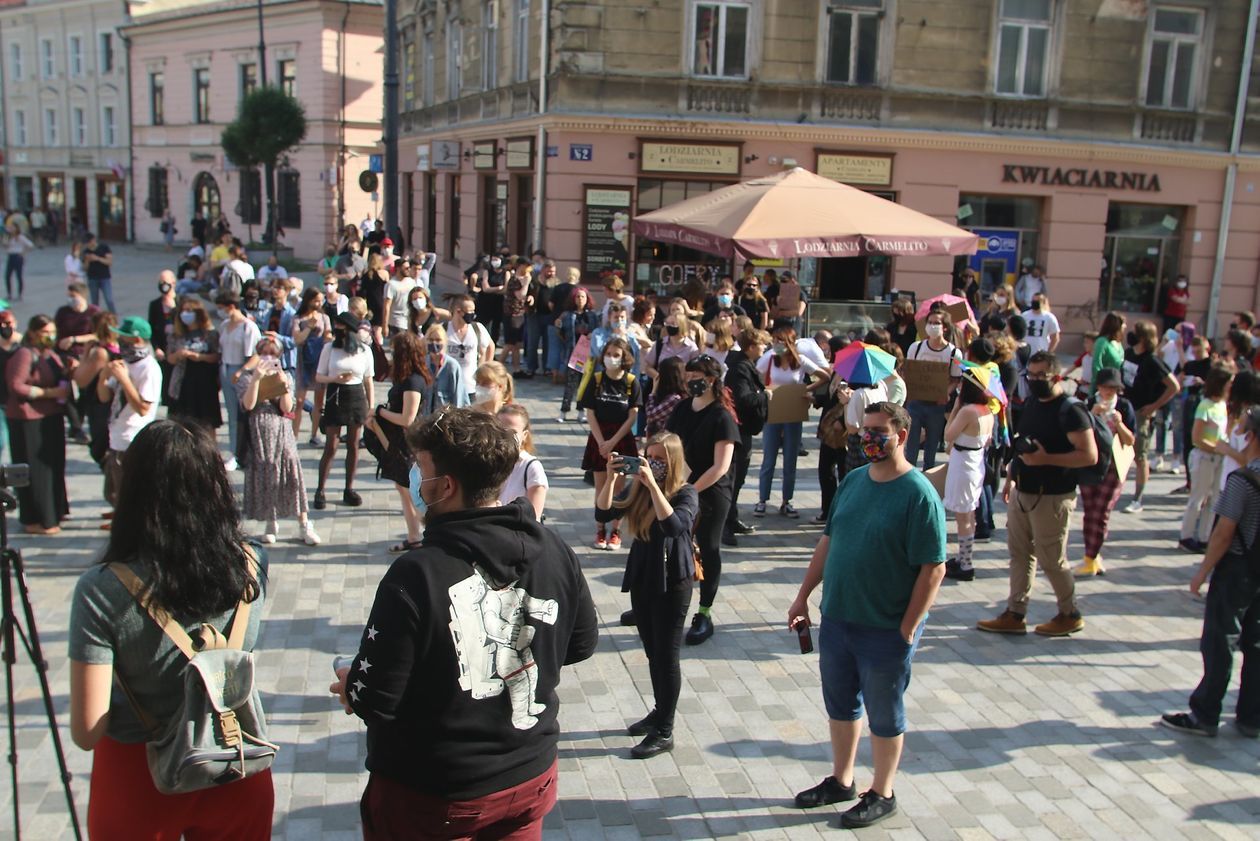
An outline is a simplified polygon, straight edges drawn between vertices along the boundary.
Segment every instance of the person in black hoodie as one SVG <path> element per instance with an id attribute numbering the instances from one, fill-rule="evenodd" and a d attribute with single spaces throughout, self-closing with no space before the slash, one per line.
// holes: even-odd
<path id="1" fill-rule="evenodd" d="M 361 803 L 365 839 L 457 836 L 540 837 L 543 818 L 556 802 L 559 668 L 591 657 L 598 638 L 597 619 L 589 590 L 576 556 L 558 535 L 540 525 L 526 499 L 498 507 L 498 494 L 518 458 L 516 439 L 491 416 L 469 409 L 445 409 L 412 426 L 406 438 L 416 460 L 410 479 L 411 495 L 427 521 L 422 545 L 396 559 L 381 581 L 355 658 L 330 688 L 349 712 L 366 721 L 369 778 Z"/>
<path id="2" fill-rule="evenodd" d="M 731 350 L 726 359 L 727 371 L 723 382 L 731 394 L 739 424 L 741 439 L 735 450 L 732 496 L 722 537 L 723 545 L 738 546 L 736 535 L 754 534 L 756 527 L 740 521 L 738 513 L 738 495 L 744 484 L 750 465 L 753 440 L 763 429 L 768 412 L 769 398 L 764 381 L 754 365 L 772 342 L 770 334 L 761 329 L 747 328 L 740 332 L 737 349 Z"/>

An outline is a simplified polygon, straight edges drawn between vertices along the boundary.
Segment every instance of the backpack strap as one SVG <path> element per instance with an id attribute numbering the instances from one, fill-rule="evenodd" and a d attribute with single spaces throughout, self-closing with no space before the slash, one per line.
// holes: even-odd
<path id="1" fill-rule="evenodd" d="M 244 637 L 248 627 L 251 608 L 251 603 L 245 599 L 243 594 L 231 620 L 231 627 L 227 641 L 228 648 L 236 650 L 243 650 Z M 259 565 L 257 556 L 252 546 L 244 543 L 247 563 L 247 570 L 251 578 L 257 579 Z"/>
<path id="2" fill-rule="evenodd" d="M 185 630 L 170 614 L 153 603 L 150 592 L 146 589 L 144 584 L 127 565 L 112 562 L 108 567 L 174 645 L 190 660 L 196 655 L 191 638 Z"/>

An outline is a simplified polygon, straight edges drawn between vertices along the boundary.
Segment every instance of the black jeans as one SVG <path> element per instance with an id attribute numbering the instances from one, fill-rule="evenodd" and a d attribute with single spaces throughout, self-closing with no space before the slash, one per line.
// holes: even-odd
<path id="1" fill-rule="evenodd" d="M 731 504 L 730 489 L 719 485 L 714 485 L 699 494 L 699 515 L 695 533 L 696 542 L 699 548 L 704 577 L 700 585 L 700 606 L 711 607 L 716 597 L 721 573 L 721 537 Z"/>
<path id="2" fill-rule="evenodd" d="M 740 443 L 736 445 L 733 456 L 734 467 L 733 488 L 727 515 L 725 519 L 727 529 L 732 531 L 738 519 L 738 498 L 740 491 L 745 483 L 751 460 L 752 442 L 753 436 L 743 433 Z"/>
<path id="3" fill-rule="evenodd" d="M 846 449 L 835 449 L 818 440 L 818 478 L 821 492 L 822 512 L 825 516 L 829 511 L 840 481 L 844 478 L 845 473 Z"/>
<path id="4" fill-rule="evenodd" d="M 1249 569 L 1249 559 L 1228 553 L 1213 572 L 1206 601 L 1200 648 L 1204 664 L 1204 676 L 1190 698 L 1190 708 L 1196 719 L 1208 726 L 1218 725 L 1231 674 L 1234 647 L 1239 648 L 1243 659 L 1236 713 L 1237 721 L 1246 726 L 1260 727 L 1260 575 Z"/>
<path id="5" fill-rule="evenodd" d="M 662 593 L 632 588 L 630 595 L 638 632 L 648 659 L 655 706 L 657 727 L 662 736 L 671 734 L 682 683 L 680 657 L 684 626 L 690 607 L 694 582 L 687 579 L 674 585 L 669 591 Z"/>

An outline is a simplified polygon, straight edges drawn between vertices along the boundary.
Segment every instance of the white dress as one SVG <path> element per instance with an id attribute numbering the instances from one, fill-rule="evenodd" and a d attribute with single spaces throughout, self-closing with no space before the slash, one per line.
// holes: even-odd
<path id="1" fill-rule="evenodd" d="M 975 511 L 978 504 L 985 472 L 984 461 L 985 450 L 992 433 L 981 436 L 960 435 L 950 449 L 944 492 L 944 508 L 951 513 L 966 513 Z"/>

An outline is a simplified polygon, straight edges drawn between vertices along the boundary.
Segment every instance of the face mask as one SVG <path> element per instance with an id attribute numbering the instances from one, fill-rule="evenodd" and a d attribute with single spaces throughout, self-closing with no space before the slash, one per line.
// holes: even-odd
<path id="1" fill-rule="evenodd" d="M 863 453 L 869 462 L 874 463 L 881 462 L 889 458 L 891 454 L 888 450 L 888 444 L 891 439 L 890 435 L 882 433 L 874 433 L 868 430 L 863 430 L 861 434 L 861 444 Z"/>
<path id="2" fill-rule="evenodd" d="M 463 314 L 463 320 L 467 323 L 471 324 L 477 322 L 477 314 L 474 312 L 467 312 Z"/>
<path id="3" fill-rule="evenodd" d="M 707 382 L 703 379 L 694 379 L 687 382 L 687 388 L 690 395 L 694 397 L 700 397 L 709 392 L 710 388 Z"/>
<path id="4" fill-rule="evenodd" d="M 1047 399 L 1052 396 L 1054 384 L 1048 380 L 1029 380 L 1028 383 L 1030 392 L 1032 396 L 1038 399 Z"/>
<path id="5" fill-rule="evenodd" d="M 443 352 L 444 348 L 441 343 L 431 342 L 427 346 L 428 352 L 432 354 L 439 355 Z"/>
<path id="6" fill-rule="evenodd" d="M 647 458 L 648 464 L 654 479 L 659 485 L 666 481 L 668 469 L 668 465 L 665 460 L 652 458 Z"/>
<path id="7" fill-rule="evenodd" d="M 124 361 L 128 363 L 136 363 L 148 357 L 150 351 L 147 344 L 136 345 L 128 343 L 120 345 L 120 354 Z"/>
<path id="8" fill-rule="evenodd" d="M 79 300 L 76 296 L 69 296 L 66 301 L 67 306 L 73 309 L 77 309 Z"/>
<path id="9" fill-rule="evenodd" d="M 993 299 L 994 303 L 1000 307 L 1004 307 L 1007 303 L 1007 296 L 994 296 Z"/>
<path id="10" fill-rule="evenodd" d="M 784 343 L 777 342 L 772 345 L 772 350 L 775 355 L 782 355 L 786 353 L 787 348 Z"/>
<path id="11" fill-rule="evenodd" d="M 196 313 L 192 311 L 182 311 L 180 314 L 180 318 L 183 324 L 187 326 L 192 326 L 196 320 Z"/>
<path id="12" fill-rule="evenodd" d="M 1176 288 L 1181 289 L 1185 289 L 1188 285 L 1186 281 L 1178 281 L 1176 284 Z"/>
<path id="13" fill-rule="evenodd" d="M 158 285 L 160 293 L 164 295 L 170 292 L 172 288 L 171 284 L 163 282 Z"/>
<path id="14" fill-rule="evenodd" d="M 521 450 L 524 448 L 525 440 L 525 432 L 514 429 L 513 433 L 518 449 Z"/>
<path id="15" fill-rule="evenodd" d="M 331 296 L 335 296 L 337 292 L 337 285 L 329 284 L 324 287 L 326 292 L 326 295 Z"/>
<path id="16" fill-rule="evenodd" d="M 732 295 L 726 294 L 722 294 L 717 297 L 718 303 L 721 308 L 730 307 L 733 301 Z"/>
<path id="17" fill-rule="evenodd" d="M 0 338 L 7 340 L 11 338 L 14 332 L 14 326 L 6 324 L 4 325 L 0 325 Z"/>
<path id="18" fill-rule="evenodd" d="M 676 325 L 666 325 L 666 332 L 671 336 L 676 336 L 680 334 L 680 327 Z"/>
<path id="19" fill-rule="evenodd" d="M 428 301 L 421 297 L 412 300 L 411 303 L 412 308 L 417 312 L 421 312 L 428 309 Z"/>
<path id="20" fill-rule="evenodd" d="M 474 390 L 476 403 L 491 402 L 497 395 L 497 389 L 492 386 L 487 386 L 477 385 Z"/>
<path id="21" fill-rule="evenodd" d="M 422 478 L 419 466 L 413 463 L 409 472 L 409 484 L 408 482 L 409 494 L 413 505 L 419 514 L 424 515 L 427 509 L 427 504 L 421 496 L 420 491 L 422 483 Z"/>
<path id="22" fill-rule="evenodd" d="M 1042 302 L 1039 300 L 1034 300 L 1031 305 L 1032 310 L 1036 311 L 1040 311 L 1042 307 Z"/>
<path id="23" fill-rule="evenodd" d="M 627 322 L 625 318 L 618 318 L 614 323 L 614 327 L 620 330 L 624 330 L 627 326 Z"/>
<path id="24" fill-rule="evenodd" d="M 1108 399 L 1099 398 L 1098 404 L 1103 410 L 1109 412 L 1115 410 L 1117 403 L 1117 397 L 1112 397 Z"/>
<path id="25" fill-rule="evenodd" d="M 1129 331 L 1126 335 L 1126 342 L 1129 347 L 1135 347 L 1138 343 L 1138 339 L 1137 334 L 1133 331 Z"/>
<path id="26" fill-rule="evenodd" d="M 943 324 L 927 324 L 925 327 L 925 332 L 927 336 L 935 338 L 940 337 L 943 333 Z"/>
<path id="27" fill-rule="evenodd" d="M 221 308 L 216 310 L 217 317 L 221 320 L 227 320 L 230 315 L 228 311 Z"/>
<path id="28" fill-rule="evenodd" d="M 622 360 L 621 356 L 604 356 L 603 361 L 604 365 L 607 370 L 620 370 L 622 366 Z"/>
<path id="29" fill-rule="evenodd" d="M 499 269 L 501 265 L 501 261 L 497 258 L 495 258 L 490 261 L 491 268 L 495 269 Z"/>

